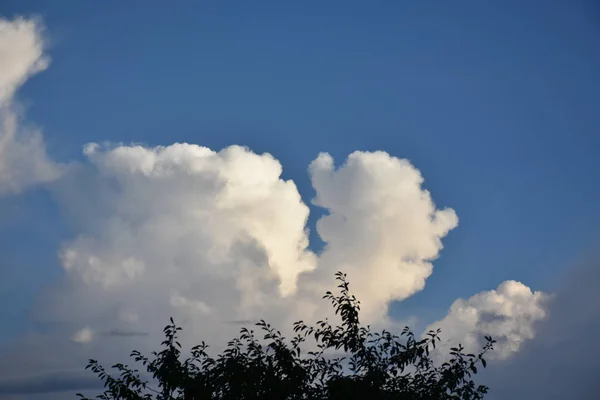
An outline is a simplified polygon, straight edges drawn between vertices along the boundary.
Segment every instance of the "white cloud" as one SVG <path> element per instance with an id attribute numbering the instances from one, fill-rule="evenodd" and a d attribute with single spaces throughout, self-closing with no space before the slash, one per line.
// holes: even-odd
<path id="1" fill-rule="evenodd" d="M 321 154 L 310 166 L 311 176 L 317 195 L 313 203 L 329 210 L 329 214 L 318 221 L 317 231 L 327 245 L 320 259 L 319 281 L 326 285 L 318 287 L 321 291 L 332 284 L 330 278 L 338 269 L 347 272 L 352 285 L 352 290 L 362 302 L 362 312 L 369 322 L 385 318 L 390 300 L 403 300 L 424 288 L 425 281 L 431 274 L 433 269 L 431 261 L 437 258 L 442 247 L 441 239 L 458 224 L 458 219 L 453 209 L 437 210 L 428 191 L 422 188 L 423 179 L 420 173 L 408 160 L 395 158 L 382 151 L 370 153 L 366 152 L 353 152 L 339 169 L 335 169 L 332 158 L 327 154 Z"/>
<path id="2" fill-rule="evenodd" d="M 598 398 L 598 377 L 600 373 L 600 343 L 596 339 L 600 334 L 600 293 L 597 288 L 600 281 L 600 264 L 596 252 L 592 258 L 586 259 L 579 265 L 572 266 L 564 277 L 558 291 L 549 298 L 547 309 L 547 317 L 535 325 L 536 339 L 525 342 L 519 352 L 503 362 L 491 363 L 486 375 L 482 376 L 490 388 L 489 400 L 500 400 L 505 399 L 526 400 L 534 398 L 549 400 L 575 399 L 590 400 Z"/>
<path id="3" fill-rule="evenodd" d="M 292 181 L 281 180 L 281 164 L 269 154 L 258 155 L 243 147 L 232 146 L 217 152 L 197 145 L 179 144 L 163 147 L 124 146 L 107 147 L 91 144 L 84 148 L 90 163 L 64 176 L 56 187 L 57 197 L 80 233 L 62 247 L 60 255 L 67 276 L 64 284 L 46 294 L 38 308 L 38 314 L 44 319 L 61 321 L 75 326 L 90 325 L 119 330 L 124 323 L 136 330 L 160 333 L 160 326 L 172 315 L 185 324 L 191 336 L 221 342 L 240 328 L 222 321 L 266 319 L 285 330 L 297 319 L 315 321 L 330 309 L 320 297 L 334 285 L 333 274 L 340 269 L 348 273 L 353 292 L 361 299 L 364 321 L 384 324 L 390 300 L 407 298 L 422 289 L 442 246 L 440 241 L 458 222 L 453 210 L 437 210 L 428 192 L 422 188 L 423 177 L 410 163 L 381 152 L 372 153 L 354 152 L 339 169 L 334 169 L 332 159 L 323 153 L 309 167 L 317 196 L 314 202 L 330 212 L 318 222 L 318 232 L 327 244 L 320 257 L 308 249 L 307 222 L 309 211 Z"/>
<path id="4" fill-rule="evenodd" d="M 60 172 L 60 167 L 48 159 L 41 133 L 33 129 L 23 127 L 20 114 L 14 100 L 15 91 L 32 75 L 43 70 L 48 66 L 49 60 L 44 54 L 44 41 L 41 25 L 37 20 L 18 18 L 11 21 L 0 18 L 0 195 L 19 192 L 26 186 L 49 181 L 56 179 Z"/>
<path id="5" fill-rule="evenodd" d="M 12 21 L 0 18 L 0 106 L 4 106 L 12 102 L 15 92 L 30 76 L 46 69 L 49 63 L 49 58 L 44 55 L 44 42 L 41 25 L 37 20 L 18 18 Z"/>
<path id="6" fill-rule="evenodd" d="M 73 334 L 71 338 L 71 341 L 75 343 L 82 344 L 88 343 L 92 341 L 94 335 L 92 330 L 88 327 L 84 327 Z"/>
<path id="7" fill-rule="evenodd" d="M 56 318 L 65 322 L 117 328 L 124 322 L 142 330 L 158 333 L 170 314 L 187 323 L 189 330 L 197 333 L 209 325 L 206 335 L 220 341 L 225 328 L 233 335 L 240 327 L 224 324 L 224 320 L 253 320 L 270 316 L 280 321 L 295 304 L 291 298 L 296 291 L 298 274 L 316 268 L 317 258 L 308 248 L 306 225 L 309 209 L 302 201 L 293 182 L 281 180 L 281 165 L 270 154 L 258 155 L 242 147 L 232 146 L 217 152 L 197 145 L 175 144 L 167 147 L 118 146 L 111 148 L 88 145 L 85 151 L 91 162 L 80 170 L 65 176 L 55 188 L 64 207 L 70 214 L 80 234 L 63 245 L 60 255 L 67 276 L 65 285 L 42 300 L 39 311 L 46 319 Z"/>
<path id="8" fill-rule="evenodd" d="M 488 358 L 505 359 L 516 353 L 525 341 L 535 337 L 535 324 L 542 320 L 546 317 L 546 306 L 548 295 L 539 291 L 533 291 L 524 284 L 514 281 L 505 281 L 500 284 L 497 289 L 478 293 L 466 300 L 458 299 L 452 305 L 446 317 L 430 325 L 425 331 L 441 328 L 442 347 L 443 351 L 459 342 L 464 346 L 467 352 L 478 352 L 485 342 L 484 336 L 488 335 L 498 342 L 494 346 L 494 351 L 489 354 Z"/>

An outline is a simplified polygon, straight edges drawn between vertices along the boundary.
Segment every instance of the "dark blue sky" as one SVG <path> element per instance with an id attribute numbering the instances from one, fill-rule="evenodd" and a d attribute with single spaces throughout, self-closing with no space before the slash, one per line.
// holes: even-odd
<path id="1" fill-rule="evenodd" d="M 244 144 L 258 152 L 269 151 L 284 164 L 284 177 L 294 179 L 306 201 L 314 195 L 305 169 L 320 151 L 328 151 L 340 162 L 353 150 L 382 150 L 411 160 L 425 177 L 425 185 L 439 206 L 455 208 L 461 223 L 444 241 L 445 248 L 425 289 L 392 311 L 401 315 L 419 314 L 428 320 L 440 317 L 455 298 L 492 288 L 505 279 L 518 279 L 535 289 L 554 289 L 563 270 L 597 243 L 600 236 L 600 168 L 596 160 L 600 145 L 600 7 L 592 0 L 422 2 L 306 1 L 175 1 L 2 1 L 0 12 L 5 17 L 36 14 L 42 17 L 51 41 L 52 67 L 27 83 L 18 96 L 28 107 L 26 119 L 42 127 L 51 157 L 64 161 L 81 158 L 81 145 L 91 141 L 143 142 L 153 145 L 185 141 L 217 149 L 230 144 Z M 11 332 L 24 325 L 24 313 L 37 289 L 61 274 L 55 257 L 57 245 L 70 234 L 43 192 L 35 191 L 18 198 L 0 199 L 0 248 L 9 271 L 8 283 L 0 284 L 0 303 L 17 298 L 21 305 L 0 308 L 0 319 L 8 318 Z"/>

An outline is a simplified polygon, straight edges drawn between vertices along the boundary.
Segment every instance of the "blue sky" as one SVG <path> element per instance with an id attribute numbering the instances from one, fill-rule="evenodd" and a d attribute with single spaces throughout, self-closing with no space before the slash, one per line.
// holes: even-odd
<path id="1" fill-rule="evenodd" d="M 443 241 L 444 247 L 424 290 L 390 308 L 397 318 L 419 315 L 421 326 L 443 317 L 454 299 L 494 288 L 507 279 L 519 280 L 533 289 L 553 292 L 573 263 L 596 246 L 600 237 L 600 171 L 596 159 L 600 146 L 600 9 L 594 1 L 410 2 L 300 2 L 254 1 L 250 2 L 182 1 L 175 7 L 159 1 L 130 2 L 32 1 L 4 0 L 0 9 L 2 17 L 39 15 L 49 41 L 50 68 L 29 80 L 18 92 L 17 100 L 26 106 L 26 122 L 42 128 L 48 154 L 58 162 L 83 161 L 82 146 L 89 142 L 143 143 L 152 146 L 186 141 L 217 149 L 233 144 L 248 145 L 255 153 L 270 152 L 281 162 L 285 179 L 294 179 L 305 202 L 315 196 L 306 167 L 322 150 L 330 153 L 339 164 L 354 150 L 382 150 L 396 157 L 408 159 L 420 170 L 438 208 L 453 207 L 461 222 Z M 34 323 L 28 314 L 38 293 L 63 274 L 56 254 L 60 244 L 76 234 L 46 190 L 33 188 L 17 196 L 0 198 L 0 262 L 7 278 L 0 286 L 0 319 L 7 321 L 0 330 L 0 340 L 9 341 Z M 311 208 L 311 247 L 321 248 L 313 227 L 322 210 Z"/>

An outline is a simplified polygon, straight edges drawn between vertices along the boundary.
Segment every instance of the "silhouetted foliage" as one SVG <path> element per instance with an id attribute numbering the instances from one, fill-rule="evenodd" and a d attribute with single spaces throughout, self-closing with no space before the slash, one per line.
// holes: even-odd
<path id="1" fill-rule="evenodd" d="M 216 359 L 209 356 L 205 342 L 192 348 L 190 358 L 181 361 L 181 344 L 176 340 L 180 328 L 171 320 L 164 330 L 165 338 L 162 351 L 153 353 L 151 359 L 134 350 L 131 355 L 137 363 L 141 363 L 152 378 L 149 382 L 141 378 L 139 371 L 118 363 L 112 367 L 120 375 L 113 377 L 95 360 L 89 360 L 88 366 L 104 383 L 105 391 L 95 399 L 133 400 L 144 399 L 169 400 L 275 400 L 366 399 L 375 400 L 398 399 L 409 400 L 482 399 L 489 388 L 476 385 L 471 378 L 480 363 L 485 368 L 484 354 L 492 348 L 494 342 L 489 336 L 480 354 L 464 354 L 462 345 L 451 349 L 449 361 L 436 367 L 429 354 L 439 340 L 439 330 L 430 332 L 421 341 L 406 327 L 398 337 L 389 332 L 371 333 L 369 326 L 361 326 L 359 320 L 360 303 L 350 293 L 346 275 L 338 272 L 335 276 L 339 282 L 340 296 L 329 292 L 325 295 L 341 318 L 341 325 L 333 326 L 326 320 L 317 322 L 315 327 L 300 321 L 294 324 L 295 337 L 287 343 L 281 334 L 264 321 L 257 323 L 264 336 L 262 342 L 256 338 L 254 331 L 243 327 L 239 336 L 229 342 L 227 347 Z M 312 337 L 317 343 L 316 350 L 303 353 L 300 346 L 308 337 Z M 338 350 L 339 356 L 325 354 L 326 350 Z M 76 394 L 83 399 L 91 400 L 80 394 Z"/>

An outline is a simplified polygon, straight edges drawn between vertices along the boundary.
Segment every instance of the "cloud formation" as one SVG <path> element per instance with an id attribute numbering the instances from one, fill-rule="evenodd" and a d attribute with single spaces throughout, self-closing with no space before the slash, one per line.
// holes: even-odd
<path id="1" fill-rule="evenodd" d="M 316 321 L 330 311 L 321 297 L 332 285 L 335 270 L 347 271 L 354 293 L 362 300 L 365 323 L 387 324 L 387 305 L 394 299 L 403 299 L 422 289 L 441 248 L 441 240 L 458 222 L 453 209 L 437 210 L 418 170 L 408 162 L 381 152 L 355 152 L 337 169 L 329 155 L 323 153 L 310 165 L 310 173 L 317 196 L 313 202 L 329 211 L 317 224 L 317 231 L 326 244 L 321 255 L 309 250 L 307 222 L 309 211 L 292 181 L 281 180 L 282 165 L 269 154 L 256 154 L 244 147 L 232 146 L 217 152 L 191 143 L 152 147 L 136 145 L 101 146 L 92 143 L 83 150 L 89 161 L 69 170 L 52 186 L 56 198 L 78 234 L 63 244 L 59 254 L 65 273 L 63 281 L 45 291 L 34 310 L 38 320 L 58 327 L 49 333 L 35 338 L 36 345 L 58 353 L 71 351 L 74 357 L 64 367 L 75 368 L 100 349 L 109 363 L 121 358 L 134 346 L 128 338 L 135 335 L 94 334 L 100 332 L 151 332 L 147 337 L 136 337 L 135 347 L 150 351 L 158 342 L 161 329 L 170 315 L 184 325 L 184 343 L 191 345 L 205 339 L 217 348 L 239 331 L 239 326 L 226 321 L 255 321 L 263 317 L 284 331 L 296 320 Z M 70 350 L 65 338 L 79 345 L 77 350 Z"/>
<path id="2" fill-rule="evenodd" d="M 453 209 L 438 210 L 432 200 L 429 192 L 422 187 L 423 179 L 419 171 L 407 160 L 393 157 L 384 152 L 356 152 L 349 155 L 347 162 L 335 170 L 333 159 L 327 154 L 321 154 L 311 164 L 309 168 L 313 185 L 317 194 L 313 203 L 328 210 L 329 214 L 320 219 L 317 224 L 317 231 L 327 245 L 319 260 L 319 281 L 330 285 L 330 277 L 339 269 L 349 274 L 353 291 L 362 302 L 362 311 L 369 323 L 385 318 L 389 302 L 393 300 L 403 300 L 424 288 L 425 281 L 431 274 L 433 269 L 431 261 L 437 258 L 442 247 L 441 240 L 452 229 L 458 225 L 458 219 Z M 322 292 L 326 287 L 318 287 Z"/>
<path id="3" fill-rule="evenodd" d="M 11 21 L 0 18 L 0 195 L 20 192 L 23 188 L 34 184 L 52 181 L 60 175 L 60 167 L 48 159 L 41 133 L 34 129 L 22 126 L 22 120 L 19 108 L 14 99 L 15 92 L 29 77 L 47 68 L 50 59 L 44 55 L 45 42 L 42 33 L 42 25 L 36 20 L 28 20 L 20 18 Z"/>
<path id="4" fill-rule="evenodd" d="M 62 263 L 73 286 L 92 288 L 96 294 L 126 304 L 114 316 L 124 323 L 138 324 L 145 319 L 154 319 L 158 309 L 195 318 L 213 318 L 220 315 L 235 319 L 255 318 L 278 298 L 284 298 L 295 292 L 298 273 L 316 268 L 316 256 L 307 249 L 306 223 L 309 208 L 302 202 L 293 182 L 280 180 L 281 166 L 271 155 L 257 155 L 242 147 L 233 146 L 218 152 L 196 145 L 177 144 L 165 147 L 120 146 L 104 149 L 94 145 L 87 146 L 85 151 L 91 163 L 81 176 L 74 176 L 67 186 L 75 191 L 64 198 L 75 203 L 84 196 L 88 200 L 84 209 L 65 206 L 79 223 L 80 235 L 66 243 L 60 253 Z M 89 317 L 91 309 L 80 313 Z"/>
<path id="5" fill-rule="evenodd" d="M 188 144 L 152 147 L 118 145 L 109 148 L 91 144 L 84 149 L 90 163 L 76 173 L 65 177 L 59 190 L 69 195 L 58 198 L 78 224 L 79 236 L 65 243 L 59 254 L 69 282 L 68 289 L 44 301 L 43 315 L 63 314 L 85 326 L 100 322 L 96 318 L 111 309 L 115 324 L 145 329 L 143 323 L 173 314 L 206 325 L 206 321 L 249 320 L 267 317 L 276 322 L 286 323 L 298 318 L 312 318 L 323 305 L 321 295 L 331 286 L 335 271 L 344 270 L 349 274 L 354 292 L 362 300 L 366 320 L 376 322 L 386 317 L 389 301 L 403 299 L 422 289 L 441 248 L 441 240 L 458 222 L 453 209 L 437 210 L 428 192 L 421 187 L 423 180 L 417 169 L 408 162 L 381 152 L 372 153 L 354 152 L 339 169 L 335 169 L 330 155 L 322 154 L 311 164 L 310 173 L 317 195 L 314 203 L 330 212 L 318 222 L 317 229 L 327 246 L 320 256 L 309 250 L 307 223 L 309 212 L 292 181 L 281 180 L 281 164 L 269 154 L 258 155 L 243 147 L 232 146 L 216 152 L 204 147 Z"/>
<path id="6" fill-rule="evenodd" d="M 494 290 L 480 292 L 467 299 L 457 299 L 451 306 L 447 315 L 442 320 L 434 322 L 426 330 L 441 328 L 442 348 L 446 355 L 448 347 L 455 346 L 457 341 L 464 346 L 467 352 L 477 352 L 485 343 L 484 336 L 491 336 L 498 342 L 494 344 L 494 351 L 486 358 L 495 359 L 506 359 L 515 354 L 526 340 L 534 338 L 536 324 L 545 318 L 548 295 L 539 291 L 533 291 L 524 284 L 512 280 L 503 282 Z"/>
<path id="7" fill-rule="evenodd" d="M 600 343 L 597 339 L 600 335 L 600 293 L 597 288 L 600 281 L 600 264 L 596 256 L 577 265 L 565 278 L 561 289 L 548 300 L 547 317 L 535 324 L 536 338 L 532 340 L 524 342 L 520 351 L 503 363 L 490 363 L 489 370 L 484 377 L 490 388 L 490 400 L 514 399 L 521 400 L 536 398 L 551 400 L 573 399 L 590 400 L 598 398 L 600 387 L 598 380 L 600 373 Z"/>

